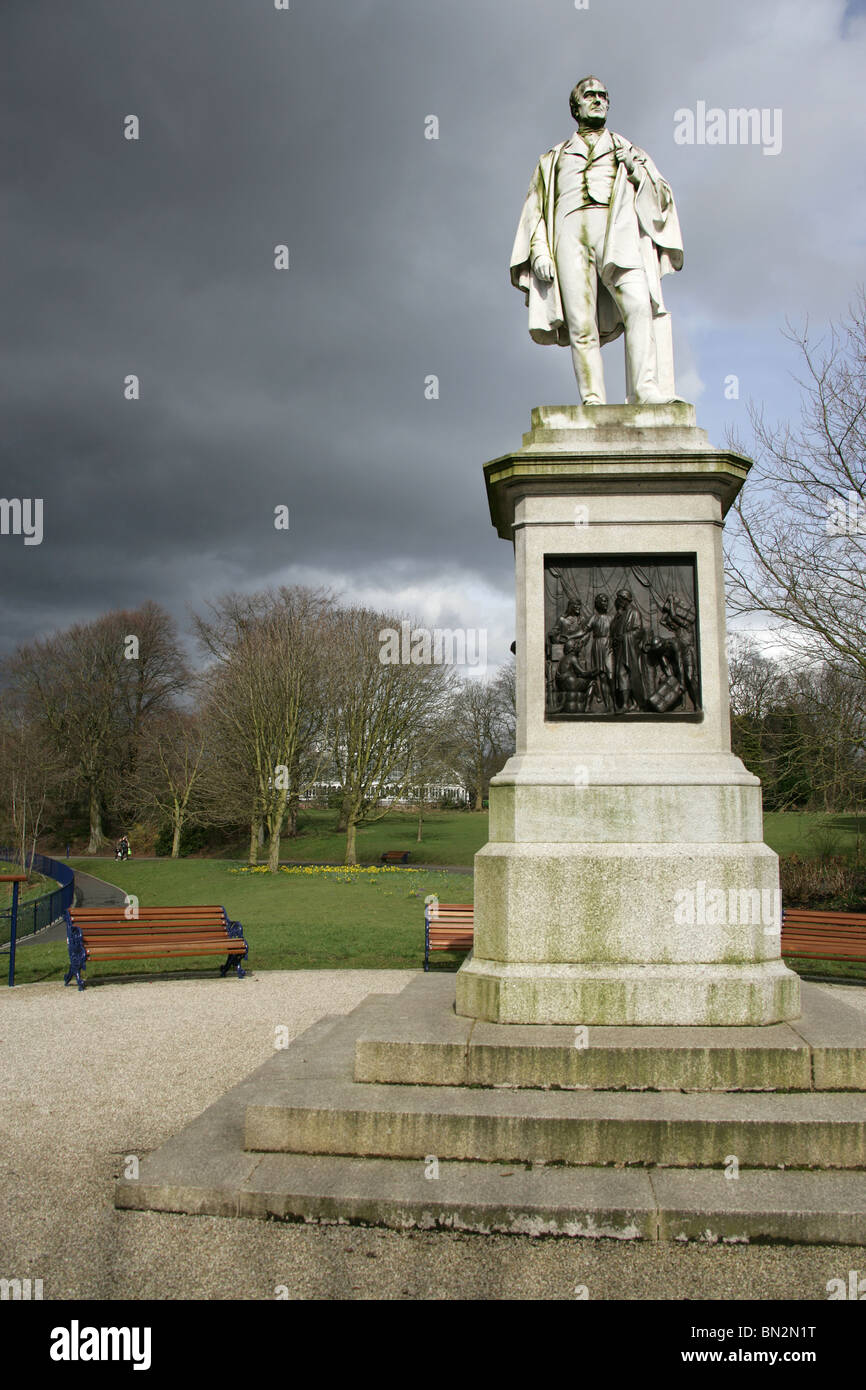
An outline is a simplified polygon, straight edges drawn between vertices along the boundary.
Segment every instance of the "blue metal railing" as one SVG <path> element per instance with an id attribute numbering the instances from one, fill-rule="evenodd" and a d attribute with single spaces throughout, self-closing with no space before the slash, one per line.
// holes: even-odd
<path id="1" fill-rule="evenodd" d="M 31 935 L 63 917 L 66 910 L 72 906 L 74 894 L 74 872 L 69 865 L 40 854 L 34 854 L 27 857 L 26 869 L 30 872 L 38 872 L 58 882 L 59 888 L 18 906 L 17 911 L 16 936 L 18 940 Z M 13 913 L 11 908 L 0 912 L 0 946 L 12 944 Z M 18 852 L 9 848 L 0 847 L 0 862 L 21 863 Z M 10 958 L 10 984 L 14 983 Z"/>

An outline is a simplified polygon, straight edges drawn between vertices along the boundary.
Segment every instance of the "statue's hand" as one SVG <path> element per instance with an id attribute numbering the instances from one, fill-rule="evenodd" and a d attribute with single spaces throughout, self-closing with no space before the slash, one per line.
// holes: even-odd
<path id="1" fill-rule="evenodd" d="M 616 153 L 618 161 L 626 167 L 627 173 L 630 179 L 634 181 L 636 174 L 636 168 L 633 147 L 617 147 Z"/>
<path id="2" fill-rule="evenodd" d="M 554 266 L 550 259 L 543 257 L 539 257 L 533 264 L 532 268 L 535 275 L 540 281 L 548 283 L 552 282 L 554 278 Z"/>

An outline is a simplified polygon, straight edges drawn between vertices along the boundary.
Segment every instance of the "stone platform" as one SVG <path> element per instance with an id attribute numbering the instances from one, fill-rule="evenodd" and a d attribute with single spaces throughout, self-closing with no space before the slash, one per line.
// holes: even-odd
<path id="1" fill-rule="evenodd" d="M 122 1208 L 275 1219 L 633 1239 L 764 1240 L 866 1244 L 866 1021 L 861 1014 L 804 983 L 802 1018 L 763 1028 L 593 1028 L 493 1025 L 454 1015 L 455 976 L 418 977 L 399 995 L 371 996 L 349 1016 L 321 1020 L 140 1164 L 139 1180 L 119 1180 L 115 1203 Z M 740 1176 L 725 1177 L 734 1156 Z"/>

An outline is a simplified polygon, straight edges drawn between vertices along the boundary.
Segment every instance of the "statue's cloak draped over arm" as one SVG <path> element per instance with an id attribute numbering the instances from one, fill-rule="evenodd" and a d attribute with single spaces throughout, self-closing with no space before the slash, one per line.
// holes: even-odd
<path id="1" fill-rule="evenodd" d="M 554 168 L 564 141 L 543 156 L 537 165 L 522 212 L 511 257 L 511 279 L 514 286 L 524 292 L 529 311 L 529 333 L 536 343 L 568 346 L 569 338 L 562 308 L 558 279 L 555 272 L 552 283 L 542 282 L 532 272 L 532 260 L 543 253 L 553 262 L 555 196 Z"/>
<path id="2" fill-rule="evenodd" d="M 665 313 L 660 277 L 683 267 L 683 248 L 678 218 L 671 190 L 647 155 L 611 131 L 614 145 L 632 151 L 640 183 L 634 188 L 622 163 L 618 168 L 611 197 L 598 296 L 599 338 L 605 344 L 623 333 L 623 324 L 610 289 L 621 269 L 644 267 L 655 315 Z M 511 258 L 511 278 L 513 285 L 523 291 L 529 311 L 529 332 L 535 343 L 569 345 L 553 251 L 556 241 L 555 212 L 555 169 L 564 140 L 541 158 L 534 174 L 520 219 Z M 541 254 L 555 266 L 553 282 L 541 282 L 532 272 L 532 263 Z"/>

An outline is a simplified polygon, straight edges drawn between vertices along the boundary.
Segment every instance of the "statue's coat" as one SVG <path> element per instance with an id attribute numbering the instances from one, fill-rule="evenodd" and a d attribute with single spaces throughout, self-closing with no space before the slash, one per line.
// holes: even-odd
<path id="1" fill-rule="evenodd" d="M 609 132 L 615 146 L 631 152 L 640 175 L 637 189 L 631 184 L 624 164 L 620 164 L 615 178 L 608 217 L 598 297 L 599 338 L 602 345 L 618 337 L 625 329 L 613 296 L 607 291 L 618 270 L 644 266 L 655 316 L 666 313 L 661 292 L 661 276 L 683 267 L 683 249 L 680 227 L 672 192 L 647 154 L 614 132 Z M 511 257 L 511 282 L 524 292 L 529 311 L 529 332 L 535 343 L 570 345 L 552 251 L 555 244 L 556 164 L 565 140 L 546 153 L 538 162 L 523 209 Z M 532 272 L 532 262 L 540 252 L 546 254 L 554 266 L 554 277 L 551 283 L 541 282 Z"/>

